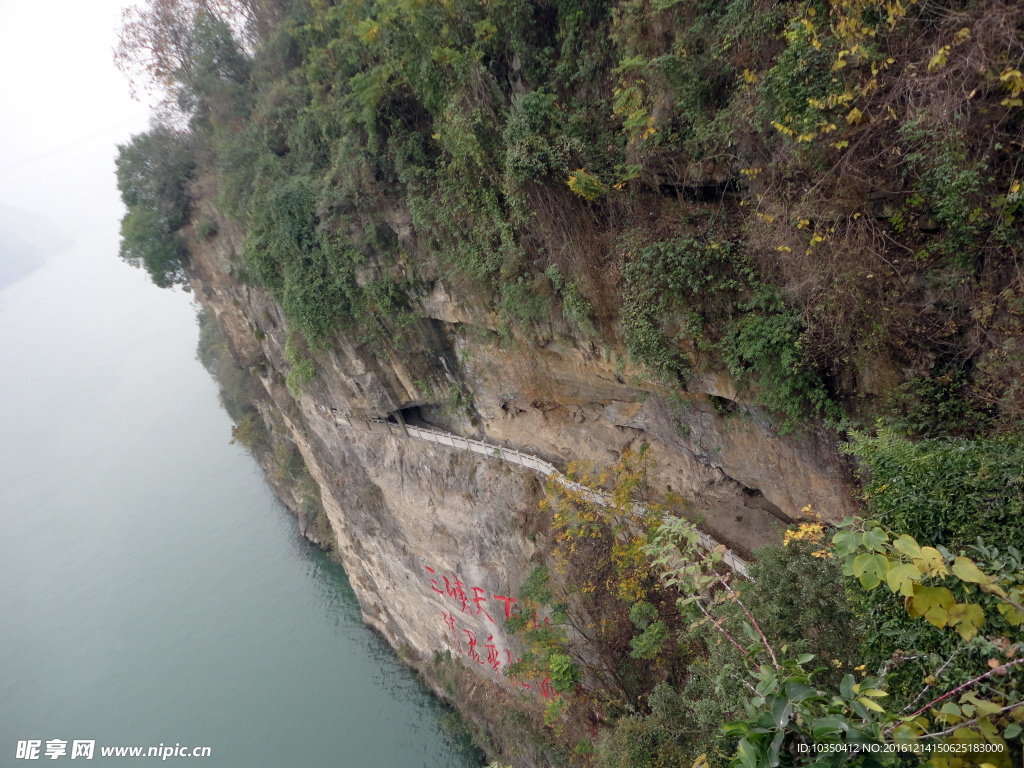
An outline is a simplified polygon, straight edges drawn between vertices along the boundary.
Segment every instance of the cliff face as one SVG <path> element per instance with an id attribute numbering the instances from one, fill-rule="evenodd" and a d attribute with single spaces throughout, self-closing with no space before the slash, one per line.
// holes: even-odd
<path id="1" fill-rule="evenodd" d="M 537 455 L 559 466 L 581 460 L 608 467 L 626 447 L 648 441 L 659 462 L 654 484 L 686 494 L 712 534 L 743 551 L 777 540 L 782 522 L 809 504 L 831 521 L 847 515 L 852 504 L 834 444 L 822 433 L 778 435 L 768 415 L 742 402 L 728 378 L 713 371 L 695 378 L 688 392 L 674 398 L 621 362 L 624 353 L 557 335 L 542 348 L 528 350 L 496 334 L 493 319 L 456 299 L 440 281 L 420 300 L 421 316 L 404 338 L 363 342 L 341 334 L 327 349 L 297 349 L 287 334 L 283 313 L 263 289 L 244 284 L 235 273 L 242 233 L 222 219 L 212 239 L 192 238 L 188 278 L 200 302 L 215 313 L 235 360 L 259 379 L 264 393 L 257 404 L 270 432 L 295 444 L 320 490 L 320 498 L 367 623 L 379 630 L 396 649 L 411 649 L 420 661 L 449 650 L 477 675 L 508 691 L 517 685 L 535 691 L 539 681 L 509 681 L 501 672 L 522 651 L 501 627 L 521 583 L 549 550 L 548 522 L 537 506 L 544 492 L 538 476 L 528 470 L 400 436 L 403 422 L 432 426 Z M 302 356 L 315 362 L 315 379 L 291 387 L 285 382 Z M 390 434 L 369 421 L 390 418 Z M 204 204 L 203 216 L 216 217 L 215 209 Z"/>

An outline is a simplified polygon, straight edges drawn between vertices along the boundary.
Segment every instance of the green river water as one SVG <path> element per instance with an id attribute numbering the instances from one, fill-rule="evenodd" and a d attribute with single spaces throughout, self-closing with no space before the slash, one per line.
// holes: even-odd
<path id="1" fill-rule="evenodd" d="M 361 622 L 357 604 L 342 568 L 298 538 L 296 521 L 273 496 L 254 461 L 230 440 L 230 421 L 218 404 L 215 384 L 194 357 L 198 332 L 189 295 L 156 289 L 116 258 L 117 240 L 109 226 L 105 234 L 84 239 L 21 281 L 0 291 L 0 766 L 32 764 L 16 757 L 17 741 L 40 740 L 42 760 L 48 740 L 66 740 L 69 761 L 73 740 L 96 740 L 94 764 L 154 764 L 158 759 L 102 758 L 102 746 L 210 746 L 210 758 L 167 758 L 166 763 L 246 767 L 324 766 L 398 768 L 481 765 L 480 758 L 440 726 L 447 711 Z"/>

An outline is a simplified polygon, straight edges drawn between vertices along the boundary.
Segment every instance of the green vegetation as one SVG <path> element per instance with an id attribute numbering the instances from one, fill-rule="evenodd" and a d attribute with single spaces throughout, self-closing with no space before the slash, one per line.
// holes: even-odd
<path id="1" fill-rule="evenodd" d="M 583 493 L 552 484 L 549 491 L 556 572 L 539 566 L 521 587 L 519 609 L 506 626 L 521 636 L 527 651 L 511 674 L 550 678 L 554 692 L 543 719 L 552 739 L 566 751 L 576 743 L 578 717 L 596 707 L 613 723 L 587 757 L 606 768 L 707 765 L 725 768 L 928 766 L 932 768 L 1009 768 L 1020 763 L 1024 722 L 1024 532 L 1014 525 L 1023 465 L 1010 441 L 910 441 L 882 431 L 876 438 L 855 434 L 852 449 L 863 459 L 870 519 L 850 518 L 831 530 L 816 517 L 791 528 L 782 547 L 762 547 L 746 581 L 722 566 L 722 547 L 710 553 L 698 546 L 696 526 L 684 518 L 678 498 L 667 507 L 655 503 L 646 478 L 655 465 L 648 448 L 625 456 L 613 475 L 593 476 L 574 467 L 573 478 L 593 487 L 612 481 L 613 507 L 596 507 Z M 883 745 L 987 745 L 945 761 L 950 752 L 889 748 Z M 800 745 L 881 745 L 876 750 L 816 752 Z M 645 519 L 629 513 L 637 502 L 654 512 Z"/>
<path id="2" fill-rule="evenodd" d="M 122 220 L 121 233 L 121 257 L 134 266 L 144 268 L 158 286 L 167 287 L 185 283 L 184 265 L 187 260 L 187 250 L 179 231 L 187 222 L 189 207 L 187 186 L 195 167 L 188 136 L 164 126 L 158 126 L 149 132 L 135 136 L 129 144 L 120 146 L 117 167 L 118 187 L 128 211 Z"/>
<path id="3" fill-rule="evenodd" d="M 972 440 L 939 438 L 912 442 L 883 429 L 876 438 L 853 432 L 850 451 L 859 456 L 870 475 L 865 491 L 877 519 L 886 526 L 902 531 L 931 546 L 943 544 L 951 548 L 961 548 L 973 544 L 978 537 L 996 535 L 1015 546 L 1024 546 L 1024 445 L 1017 439 Z"/>
<path id="4" fill-rule="evenodd" d="M 185 132 L 159 125 L 120 150 L 119 180 L 127 207 L 122 254 L 165 286 L 181 282 L 191 179 L 209 179 L 204 189 L 247 233 L 238 271 L 266 288 L 314 349 L 341 332 L 400 345 L 415 325 L 418 299 L 438 278 L 505 320 L 503 337 L 600 336 L 671 386 L 684 385 L 694 366 L 724 368 L 788 430 L 809 418 L 869 418 L 895 408 L 894 420 L 935 430 L 905 410 L 940 393 L 952 426 L 957 414 L 984 414 L 984 431 L 1006 432 L 1023 410 L 1019 257 L 1024 193 L 1013 152 L 1022 130 L 1019 18 L 998 3 L 884 4 L 880 0 L 677 2 L 630 0 L 452 2 L 411 5 L 402 0 L 238 4 L 174 0 L 128 14 L 117 62 L 138 83 L 151 82 L 190 127 Z M 955 371 L 956 386 L 893 398 L 861 389 L 867 360 L 914 373 L 924 383 Z M 199 241 L 214 236 L 217 227 L 202 219 L 193 233 Z"/>

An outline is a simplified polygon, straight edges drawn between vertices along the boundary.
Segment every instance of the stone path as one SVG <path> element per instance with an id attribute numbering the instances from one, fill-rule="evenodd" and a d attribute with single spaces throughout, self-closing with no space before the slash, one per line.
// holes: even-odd
<path id="1" fill-rule="evenodd" d="M 433 429 L 428 429 L 377 419 L 365 421 L 369 431 L 389 434 L 394 437 L 415 439 L 475 454 L 490 459 L 495 459 L 530 469 L 554 480 L 564 487 L 577 491 L 590 501 L 605 507 L 613 505 L 610 496 L 569 480 L 550 463 L 534 455 Z M 747 564 L 727 548 L 723 556 L 723 562 L 735 572 L 749 579 Z M 720 544 L 708 534 L 698 531 L 698 542 L 706 550 L 712 550 Z M 643 507 L 637 504 L 637 511 L 642 513 Z"/>

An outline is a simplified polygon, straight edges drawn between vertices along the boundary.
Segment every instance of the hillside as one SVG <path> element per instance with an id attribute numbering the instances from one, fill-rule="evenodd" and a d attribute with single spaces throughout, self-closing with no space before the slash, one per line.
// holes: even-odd
<path id="1" fill-rule="evenodd" d="M 993 685 L 991 654 L 1020 655 L 1020 550 L 1024 545 L 1021 415 L 1024 410 L 1024 169 L 1024 11 L 1018 3 L 829 1 L 411 2 L 158 2 L 126 12 L 117 61 L 136 83 L 164 95 L 164 119 L 120 149 L 117 174 L 126 208 L 121 255 L 165 286 L 188 284 L 206 309 L 205 360 L 219 375 L 237 439 L 253 449 L 311 537 L 344 562 L 368 621 L 466 715 L 491 754 L 515 765 L 728 765 L 810 765 L 788 724 L 797 696 L 766 742 L 735 725 L 782 695 L 749 683 L 782 653 L 815 655 L 826 665 L 814 685 L 853 686 L 838 670 L 870 668 L 873 689 L 893 697 L 884 719 L 913 704 L 924 678 L 951 689 L 984 674 L 983 704 L 919 727 L 955 726 L 1006 748 L 993 766 L 1019 758 L 1020 667 Z M 619 499 L 609 508 L 567 495 L 527 470 L 404 438 L 411 424 L 530 453 Z M 740 616 L 731 583 L 661 520 L 687 520 L 752 562 L 754 581 L 737 587 L 753 610 Z M 845 688 L 844 739 L 890 743 L 895 728 Z M 747 661 L 713 633 L 734 621 Z M 696 607 L 722 621 L 695 628 Z M 989 582 L 954 562 L 983 563 Z M 657 513 L 629 522 L 636 501 Z M 682 582 L 698 590 L 677 607 Z"/>

